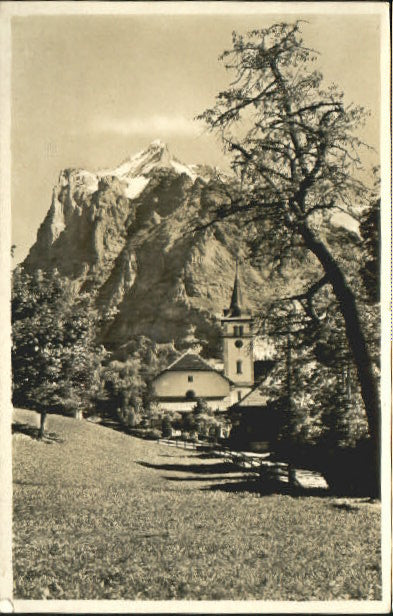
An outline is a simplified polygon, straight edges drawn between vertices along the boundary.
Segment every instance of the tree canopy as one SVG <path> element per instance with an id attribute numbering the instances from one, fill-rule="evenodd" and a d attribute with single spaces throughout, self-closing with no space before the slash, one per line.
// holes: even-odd
<path id="1" fill-rule="evenodd" d="M 361 167 L 360 148 L 364 145 L 357 135 L 368 114 L 362 107 L 345 103 L 344 93 L 336 86 L 324 87 L 322 74 L 314 68 L 318 53 L 307 47 L 301 36 L 302 22 L 281 23 L 243 35 L 233 33 L 232 48 L 222 54 L 221 59 L 234 77 L 228 88 L 218 93 L 215 105 L 199 116 L 221 137 L 224 148 L 232 157 L 232 167 L 238 177 L 225 201 L 211 213 L 207 224 L 234 217 L 244 226 L 248 228 L 254 253 L 268 251 L 277 267 L 286 259 L 293 259 L 307 252 L 313 255 L 317 268 L 307 287 L 291 299 L 299 300 L 310 321 L 319 321 L 314 304 L 322 289 L 329 287 L 341 317 L 347 348 L 354 362 L 378 466 L 380 433 L 379 398 L 375 372 L 356 297 L 356 281 L 347 275 L 346 268 L 330 236 L 334 235 L 331 219 L 334 212 L 357 220 L 366 206 L 376 202 L 375 193 L 358 178 Z"/>
<path id="2" fill-rule="evenodd" d="M 21 266 L 14 271 L 12 297 L 13 340 L 12 351 L 13 385 L 13 403 L 37 410 L 43 415 L 42 432 L 46 413 L 59 411 L 75 415 L 82 411 L 89 412 L 95 400 L 101 393 L 101 363 L 106 354 L 105 350 L 96 343 L 96 330 L 98 318 L 93 305 L 93 298 L 85 294 L 75 295 L 71 284 L 55 271 L 48 273 L 39 270 L 33 275 L 29 274 Z"/>

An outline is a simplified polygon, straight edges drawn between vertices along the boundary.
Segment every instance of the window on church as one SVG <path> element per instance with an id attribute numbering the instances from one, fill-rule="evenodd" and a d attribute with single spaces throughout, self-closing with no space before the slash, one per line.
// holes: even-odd
<path id="1" fill-rule="evenodd" d="M 239 326 L 234 326 L 234 336 L 236 337 L 240 335 L 239 332 Z"/>
<path id="2" fill-rule="evenodd" d="M 243 326 L 239 326 L 239 336 L 242 336 L 243 334 Z"/>
<path id="3" fill-rule="evenodd" d="M 187 400 L 190 400 L 195 399 L 196 396 L 194 391 L 192 390 L 188 390 L 185 396 Z"/>
<path id="4" fill-rule="evenodd" d="M 241 391 L 238 391 L 237 393 L 239 403 L 242 398 L 242 394 Z"/>
<path id="5" fill-rule="evenodd" d="M 193 382 L 193 375 L 189 375 L 188 378 L 188 382 Z"/>
<path id="6" fill-rule="evenodd" d="M 237 374 L 242 374 L 242 361 L 240 360 L 239 359 L 236 363 L 236 370 Z"/>

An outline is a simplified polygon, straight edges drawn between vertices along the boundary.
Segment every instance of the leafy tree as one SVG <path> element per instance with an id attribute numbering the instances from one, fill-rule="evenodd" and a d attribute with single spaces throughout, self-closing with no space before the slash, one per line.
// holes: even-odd
<path id="1" fill-rule="evenodd" d="M 215 434 L 219 430 L 220 426 L 224 426 L 226 422 L 222 418 L 220 421 L 218 414 L 215 414 L 204 398 L 197 398 L 195 406 L 191 413 L 187 414 L 189 416 L 186 420 L 186 424 L 185 428 L 192 431 L 193 429 L 203 436 L 208 436 L 212 433 Z"/>
<path id="2" fill-rule="evenodd" d="M 113 368 L 121 372 L 123 367 L 127 365 L 131 371 L 127 381 L 122 387 L 125 393 L 127 389 L 137 398 L 137 404 L 143 408 L 144 413 L 148 416 L 155 413 L 156 409 L 156 404 L 154 391 L 152 385 L 152 379 L 180 354 L 174 349 L 173 344 L 158 344 L 142 334 L 131 339 L 117 355 L 120 359 L 112 362 L 109 366 L 109 375 Z M 113 395 L 118 396 L 119 392 L 114 390 L 112 386 L 109 386 Z M 120 379 L 124 377 L 124 372 L 122 377 L 119 372 Z"/>
<path id="3" fill-rule="evenodd" d="M 227 69 L 235 71 L 235 78 L 229 87 L 218 94 L 215 106 L 198 117 L 220 134 L 226 150 L 232 153 L 232 166 L 240 181 L 234 185 L 225 202 L 212 212 L 206 225 L 235 215 L 250 231 L 256 251 L 272 250 L 274 262 L 280 265 L 284 261 L 309 251 L 321 271 L 319 280 L 310 280 L 309 286 L 302 295 L 311 313 L 314 297 L 322 287 L 329 285 L 334 295 L 337 309 L 342 315 L 347 343 L 355 365 L 374 449 L 377 474 L 379 469 L 380 419 L 378 387 L 354 292 L 326 236 L 332 214 L 340 211 L 357 218 L 357 210 L 370 199 L 371 192 L 355 175 L 360 166 L 359 149 L 362 144 L 355 134 L 367 116 L 363 108 L 344 104 L 344 96 L 335 85 L 324 90 L 321 74 L 311 67 L 317 55 L 302 43 L 299 21 L 294 24 L 279 23 L 262 30 L 254 30 L 244 37 L 233 32 L 233 47 L 221 55 Z"/>
<path id="4" fill-rule="evenodd" d="M 111 361 L 103 370 L 103 377 L 107 394 L 107 412 L 113 416 L 122 418 L 122 414 L 126 413 L 131 409 L 137 414 L 141 412 L 144 384 L 140 375 L 141 367 L 139 358 L 134 357 L 130 357 L 127 361 L 123 362 L 116 360 Z"/>
<path id="5" fill-rule="evenodd" d="M 163 437 L 168 437 L 171 435 L 172 431 L 172 425 L 169 417 L 168 416 L 164 416 L 162 422 L 162 433 Z"/>
<path id="6" fill-rule="evenodd" d="M 362 214 L 360 222 L 360 231 L 363 242 L 363 257 L 361 271 L 362 278 L 369 301 L 374 303 L 379 301 L 380 293 L 380 249 L 381 239 L 380 216 L 380 198 L 376 199 L 372 199 L 369 204 Z"/>
<path id="7" fill-rule="evenodd" d="M 117 408 L 117 415 L 120 420 L 123 424 L 129 428 L 134 428 L 139 425 L 141 420 L 141 416 L 137 413 L 134 407 L 129 408 Z"/>
<path id="8" fill-rule="evenodd" d="M 266 392 L 271 398 L 280 400 L 284 418 L 284 424 L 281 431 L 281 442 L 286 441 L 290 445 L 314 445 L 322 440 L 338 446 L 353 446 L 367 434 L 367 424 L 354 364 L 346 340 L 344 324 L 341 314 L 337 311 L 334 298 L 327 287 L 314 298 L 313 318 L 301 308 L 301 301 L 279 302 L 271 306 L 267 319 L 267 333 L 275 338 L 277 359 L 275 366 L 269 374 L 270 382 Z"/>
<path id="9" fill-rule="evenodd" d="M 294 448 L 308 444 L 314 444 L 319 435 L 319 423 L 315 406 L 315 393 L 312 381 L 312 377 L 316 368 L 316 363 L 313 351 L 314 338 L 307 318 L 300 306 L 300 302 L 278 302 L 272 305 L 268 313 L 264 329 L 267 335 L 275 340 L 276 361 L 269 374 L 266 389 L 270 405 L 274 405 L 282 419 L 278 438 L 280 451 L 290 455 Z"/>
<path id="10" fill-rule="evenodd" d="M 204 414 L 211 414 L 211 410 L 207 402 L 204 398 L 197 398 L 195 406 L 193 410 L 193 411 L 195 415 L 196 416 Z"/>
<path id="11" fill-rule="evenodd" d="M 38 271 L 31 276 L 21 267 L 14 270 L 12 296 L 13 341 L 12 350 L 13 388 L 13 400 L 14 404 L 37 410 L 41 413 L 40 435 L 43 436 L 46 414 L 52 411 L 72 412 L 76 416 L 83 411 L 88 412 L 101 390 L 100 370 L 105 351 L 95 343 L 96 326 L 98 317 L 92 305 L 92 299 L 84 293 L 75 298 L 72 286 L 66 279 L 61 278 L 57 271 L 46 273 Z"/>
<path id="12" fill-rule="evenodd" d="M 182 427 L 183 431 L 190 432 L 194 432 L 197 428 L 197 421 L 195 415 L 193 411 L 183 412 L 182 425 Z"/>

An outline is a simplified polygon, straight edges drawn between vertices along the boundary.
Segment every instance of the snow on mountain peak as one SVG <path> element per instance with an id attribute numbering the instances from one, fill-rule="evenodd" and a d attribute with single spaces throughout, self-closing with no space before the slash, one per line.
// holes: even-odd
<path id="1" fill-rule="evenodd" d="M 155 139 L 150 143 L 149 148 L 159 146 L 157 147 L 167 148 L 167 146 L 163 141 L 159 139 Z"/>
<path id="2" fill-rule="evenodd" d="M 154 169 L 161 168 L 171 168 L 180 174 L 184 173 L 195 181 L 196 175 L 192 168 L 182 163 L 172 156 L 166 144 L 159 139 L 157 139 L 150 143 L 146 149 L 139 152 L 133 156 L 128 158 L 112 171 L 106 170 L 99 173 L 100 176 L 107 175 L 114 175 L 125 182 L 130 178 L 142 177 L 146 178 Z"/>
<path id="3" fill-rule="evenodd" d="M 171 154 L 166 143 L 165 143 L 158 138 L 150 143 L 147 148 L 126 159 L 119 165 L 113 169 L 102 169 L 92 173 L 84 169 L 66 170 L 60 174 L 59 182 L 63 185 L 67 184 L 71 181 L 75 185 L 83 185 L 87 193 L 92 193 L 96 191 L 98 187 L 99 180 L 107 176 L 117 177 L 125 186 L 125 195 L 131 199 L 136 198 L 144 189 L 149 182 L 153 171 L 157 169 L 169 169 L 180 175 L 185 173 L 193 182 L 200 174 L 198 171 L 198 165 L 187 165 L 181 162 Z"/>

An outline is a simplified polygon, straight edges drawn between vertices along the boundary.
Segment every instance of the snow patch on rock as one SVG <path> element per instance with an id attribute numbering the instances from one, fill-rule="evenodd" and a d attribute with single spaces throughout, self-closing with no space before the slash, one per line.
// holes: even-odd
<path id="1" fill-rule="evenodd" d="M 189 176 L 192 180 L 195 180 L 197 176 L 196 175 L 191 169 L 191 168 L 185 165 L 180 163 L 175 160 L 171 160 L 170 164 L 179 174 L 183 174 L 184 173 Z"/>
<path id="2" fill-rule="evenodd" d="M 138 176 L 129 180 L 128 177 L 126 181 L 127 183 L 127 187 L 125 190 L 125 196 L 131 199 L 135 198 L 142 192 L 149 182 L 149 179 L 143 176 Z"/>

